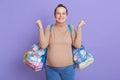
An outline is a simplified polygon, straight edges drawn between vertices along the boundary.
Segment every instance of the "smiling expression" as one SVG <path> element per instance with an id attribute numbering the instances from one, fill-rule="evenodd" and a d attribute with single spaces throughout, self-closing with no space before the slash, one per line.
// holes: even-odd
<path id="1" fill-rule="evenodd" d="M 58 7 L 56 10 L 55 16 L 56 20 L 56 22 L 61 23 L 65 23 L 67 18 L 67 13 L 65 8 L 63 7 Z"/>

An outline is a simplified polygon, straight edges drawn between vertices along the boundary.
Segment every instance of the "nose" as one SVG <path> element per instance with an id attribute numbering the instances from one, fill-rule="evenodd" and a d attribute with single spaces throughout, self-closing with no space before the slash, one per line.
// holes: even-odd
<path id="1" fill-rule="evenodd" d="M 59 15 L 62 16 L 62 14 Z"/>

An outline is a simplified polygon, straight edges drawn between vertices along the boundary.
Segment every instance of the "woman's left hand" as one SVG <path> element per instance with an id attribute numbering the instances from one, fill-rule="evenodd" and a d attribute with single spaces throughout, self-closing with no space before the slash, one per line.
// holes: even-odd
<path id="1" fill-rule="evenodd" d="M 83 20 L 81 20 L 78 25 L 78 28 L 82 28 L 85 24 L 85 21 Z"/>

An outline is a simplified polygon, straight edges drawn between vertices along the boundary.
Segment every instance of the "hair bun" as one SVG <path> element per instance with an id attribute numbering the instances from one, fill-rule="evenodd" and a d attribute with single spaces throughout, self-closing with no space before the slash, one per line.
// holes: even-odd
<path id="1" fill-rule="evenodd" d="M 63 6 L 65 5 L 62 4 L 58 4 L 58 7 Z"/>

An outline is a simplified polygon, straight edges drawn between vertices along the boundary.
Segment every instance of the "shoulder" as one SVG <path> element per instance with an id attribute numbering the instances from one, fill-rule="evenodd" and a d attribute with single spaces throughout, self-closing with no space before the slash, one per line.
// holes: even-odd
<path id="1" fill-rule="evenodd" d="M 74 25 L 70 24 L 67 25 L 71 25 L 69 26 L 73 29 L 71 30 L 74 30 Z"/>
<path id="2" fill-rule="evenodd" d="M 53 24 L 50 24 L 46 26 L 46 29 L 51 29 L 49 28 L 53 27 Z"/>
<path id="3" fill-rule="evenodd" d="M 51 30 L 53 26 L 54 25 L 50 24 L 46 26 L 46 30 L 49 31 L 50 31 L 50 28 Z"/>

